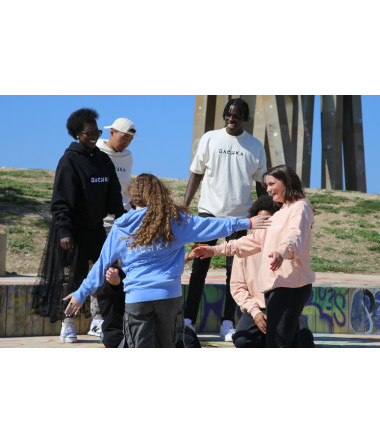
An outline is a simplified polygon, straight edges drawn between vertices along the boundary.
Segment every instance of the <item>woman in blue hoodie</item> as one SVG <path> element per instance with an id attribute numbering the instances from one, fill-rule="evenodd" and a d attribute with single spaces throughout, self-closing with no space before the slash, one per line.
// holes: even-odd
<path id="1" fill-rule="evenodd" d="M 78 290 L 66 297 L 70 302 L 66 310 L 67 316 L 78 313 L 86 297 L 103 284 L 106 270 L 118 257 L 126 277 L 123 281 L 125 297 L 124 335 L 129 347 L 175 347 L 177 319 L 180 318 L 182 300 L 181 281 L 185 257 L 185 243 L 205 241 L 230 235 L 234 231 L 253 228 L 265 228 L 270 222 L 261 217 L 251 219 L 223 218 L 202 218 L 190 215 L 186 207 L 175 204 L 170 195 L 170 190 L 156 177 L 150 174 L 140 174 L 129 187 L 128 191 L 133 209 L 116 220 L 104 245 L 98 260 Z"/>

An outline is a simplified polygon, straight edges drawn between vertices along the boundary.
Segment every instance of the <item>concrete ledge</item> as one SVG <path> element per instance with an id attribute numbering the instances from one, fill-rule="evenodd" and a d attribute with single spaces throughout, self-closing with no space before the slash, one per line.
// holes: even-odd
<path id="1" fill-rule="evenodd" d="M 339 334 L 380 335 L 380 278 L 376 276 L 343 276 L 327 274 L 326 276 L 320 276 L 313 288 L 313 292 L 304 309 L 303 313 L 307 318 L 309 327 L 313 333 L 324 334 Z M 60 334 L 61 322 L 51 323 L 48 318 L 43 318 L 33 312 L 32 305 L 32 291 L 36 276 L 9 276 L 0 279 L 0 337 L 56 336 Z M 198 333 L 215 333 L 219 331 L 225 295 L 225 274 L 221 272 L 207 278 L 202 297 L 196 327 Z M 91 318 L 87 318 L 82 314 L 74 318 L 77 334 L 86 334 L 90 326 Z M 186 303 L 188 288 L 188 275 L 184 274 L 182 281 L 183 302 Z M 237 307 L 235 321 L 237 322 L 241 315 L 240 311 Z"/>
<path id="2" fill-rule="evenodd" d="M 16 285 L 0 285 L 0 337 L 17 337 L 40 336 L 60 335 L 61 321 L 50 323 L 49 318 L 39 316 L 38 314 L 34 313 L 32 306 L 32 293 L 33 285 L 22 284 Z M 82 314 L 75 317 L 75 325 L 77 333 L 86 334 L 89 329 L 91 322 L 91 318 L 87 318 Z"/>

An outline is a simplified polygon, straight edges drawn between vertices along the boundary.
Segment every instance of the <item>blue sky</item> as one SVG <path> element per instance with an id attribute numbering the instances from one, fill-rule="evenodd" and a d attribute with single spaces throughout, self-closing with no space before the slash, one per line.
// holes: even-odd
<path id="1" fill-rule="evenodd" d="M 128 117 L 135 123 L 138 135 L 130 146 L 134 159 L 133 173 L 150 172 L 158 176 L 187 179 L 189 174 L 195 99 L 194 95 L 61 95 L 2 95 L 0 99 L 0 119 L 3 128 L 0 166 L 37 169 L 55 169 L 59 159 L 67 147 L 73 140 L 68 134 L 65 126 L 67 118 L 73 111 L 81 107 L 92 107 L 99 112 L 98 126 L 104 131 L 102 137 L 107 139 L 110 131 L 102 127 L 112 124 L 116 117 Z M 362 100 L 364 138 L 367 184 L 367 192 L 380 194 L 380 182 L 377 178 L 379 154 L 378 145 L 378 124 L 380 113 L 380 96 L 369 96 L 363 95 Z M 321 153 L 320 108 L 319 96 L 315 96 L 315 103 L 312 156 L 311 188 L 319 188 L 321 184 Z"/>

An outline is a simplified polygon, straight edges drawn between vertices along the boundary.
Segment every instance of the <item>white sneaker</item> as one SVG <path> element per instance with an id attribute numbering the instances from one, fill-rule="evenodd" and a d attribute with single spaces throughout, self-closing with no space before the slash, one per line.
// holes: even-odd
<path id="1" fill-rule="evenodd" d="M 104 320 L 101 318 L 93 318 L 90 328 L 90 329 L 87 334 L 88 335 L 90 335 L 100 337 L 102 332 L 102 324 Z"/>
<path id="2" fill-rule="evenodd" d="M 184 324 L 190 328 L 195 332 L 196 332 L 195 326 L 192 324 L 192 320 L 187 318 L 184 319 Z"/>
<path id="3" fill-rule="evenodd" d="M 66 318 L 62 323 L 61 333 L 60 334 L 60 338 L 63 343 L 76 343 L 77 341 L 77 337 L 75 329 L 74 320 L 73 318 Z"/>
<path id="4" fill-rule="evenodd" d="M 220 330 L 220 338 L 225 341 L 232 341 L 232 336 L 235 332 L 236 331 L 233 326 L 233 322 L 229 320 L 224 320 L 222 323 Z"/>

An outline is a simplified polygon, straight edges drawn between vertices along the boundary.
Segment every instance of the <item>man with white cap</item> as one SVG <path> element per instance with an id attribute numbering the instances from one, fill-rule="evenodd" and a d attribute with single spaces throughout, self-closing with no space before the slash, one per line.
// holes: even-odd
<path id="1" fill-rule="evenodd" d="M 106 129 L 110 127 L 110 138 L 107 140 L 98 138 L 97 145 L 100 150 L 108 154 L 114 165 L 121 185 L 123 202 L 125 212 L 130 209 L 129 199 L 123 191 L 132 181 L 131 175 L 133 160 L 131 152 L 127 149 L 136 134 L 135 126 L 133 122 L 126 118 L 119 118 L 111 125 L 103 127 Z M 113 224 L 115 217 L 110 213 L 104 220 L 104 226 L 108 235 Z"/>
<path id="2" fill-rule="evenodd" d="M 129 199 L 123 191 L 132 181 L 132 176 L 131 176 L 133 160 L 132 153 L 127 149 L 136 134 L 134 123 L 127 118 L 117 118 L 112 125 L 103 127 L 106 129 L 110 128 L 110 139 L 98 139 L 96 144 L 98 148 L 109 156 L 113 163 L 121 186 L 124 210 L 129 212 L 130 206 Z M 93 318 L 88 335 L 101 336 L 103 319 L 101 315 L 98 303 L 96 298 L 93 294 L 91 297 L 91 313 Z M 115 219 L 115 214 L 108 214 L 106 218 L 102 221 L 107 234 L 110 232 Z"/>

